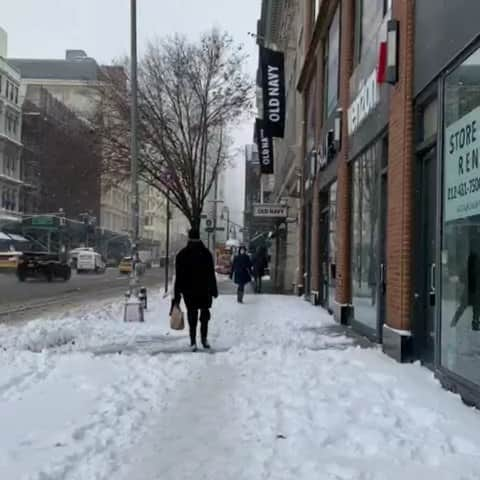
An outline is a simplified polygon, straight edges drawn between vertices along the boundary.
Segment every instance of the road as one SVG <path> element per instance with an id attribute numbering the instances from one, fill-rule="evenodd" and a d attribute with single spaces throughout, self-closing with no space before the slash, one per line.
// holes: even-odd
<path id="1" fill-rule="evenodd" d="M 106 274 L 73 274 L 69 282 L 57 281 L 50 283 L 38 280 L 30 280 L 21 284 L 14 275 L 0 275 L 0 322 L 15 319 L 23 312 L 34 312 L 57 305 L 69 305 L 121 295 L 128 289 L 129 276 L 119 274 L 118 269 L 107 269 Z M 159 268 L 151 268 L 142 278 L 141 283 L 149 288 L 155 287 L 160 288 L 164 278 L 164 271 Z"/>

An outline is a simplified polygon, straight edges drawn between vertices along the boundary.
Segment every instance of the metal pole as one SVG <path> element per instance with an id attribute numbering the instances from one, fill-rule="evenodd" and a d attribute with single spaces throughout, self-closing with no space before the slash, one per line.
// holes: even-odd
<path id="1" fill-rule="evenodd" d="M 136 0 L 131 0 L 131 93 L 131 179 L 132 201 L 132 253 L 135 258 L 138 245 L 139 233 L 139 197 L 138 174 L 138 143 L 137 139 L 138 121 L 137 75 L 137 21 Z"/>
<path id="2" fill-rule="evenodd" d="M 218 193 L 218 172 L 216 172 L 216 175 L 214 185 L 214 205 L 213 226 L 214 228 L 212 237 L 213 243 L 213 253 L 214 265 L 216 265 L 216 243 L 217 221 L 217 213 L 218 206 L 217 208 L 218 197 L 217 199 Z"/>
<path id="3" fill-rule="evenodd" d="M 167 195 L 166 210 L 167 219 L 166 228 L 166 241 L 165 264 L 165 293 L 168 293 L 169 277 L 170 250 L 170 219 L 171 215 L 170 210 L 170 195 L 168 191 Z"/>
<path id="4" fill-rule="evenodd" d="M 228 241 L 230 237 L 230 210 L 228 206 L 227 209 L 227 228 L 226 241 Z"/>

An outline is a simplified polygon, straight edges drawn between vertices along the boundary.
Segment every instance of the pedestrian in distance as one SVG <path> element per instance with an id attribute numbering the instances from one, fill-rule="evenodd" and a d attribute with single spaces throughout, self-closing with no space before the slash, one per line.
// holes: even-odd
<path id="1" fill-rule="evenodd" d="M 480 264 L 478 255 L 474 252 L 470 252 L 467 259 L 467 266 L 461 277 L 464 289 L 460 298 L 460 302 L 451 322 L 451 327 L 455 327 L 468 306 L 472 306 L 473 315 L 472 320 L 471 327 L 473 331 L 480 331 Z"/>
<path id="2" fill-rule="evenodd" d="M 189 240 L 187 246 L 179 252 L 176 258 L 176 276 L 172 306 L 180 304 L 182 296 L 186 306 L 190 335 L 190 345 L 192 351 L 197 351 L 197 330 L 198 320 L 200 320 L 201 343 L 205 349 L 210 349 L 208 338 L 208 324 L 211 317 L 210 310 L 214 298 L 218 298 L 218 291 L 214 265 L 213 256 L 200 239 L 199 229 L 191 229 L 189 233 Z"/>
<path id="3" fill-rule="evenodd" d="M 251 282 L 252 264 L 250 258 L 247 254 L 245 247 L 240 247 L 238 255 L 234 259 L 232 268 L 231 277 L 234 281 L 237 286 L 237 299 L 238 303 L 243 303 L 244 296 L 245 290 L 245 285 Z"/>
<path id="4" fill-rule="evenodd" d="M 268 265 L 268 257 L 267 252 L 265 247 L 259 246 L 253 256 L 253 269 L 255 284 L 255 293 L 262 293 L 262 281 L 265 274 L 266 269 Z"/>

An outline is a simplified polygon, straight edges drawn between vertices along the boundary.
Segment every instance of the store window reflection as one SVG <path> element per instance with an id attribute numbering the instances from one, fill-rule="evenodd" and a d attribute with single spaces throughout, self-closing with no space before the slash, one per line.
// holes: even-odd
<path id="1" fill-rule="evenodd" d="M 478 49 L 446 78 L 445 85 L 444 175 L 443 198 L 442 277 L 441 330 L 441 359 L 443 366 L 475 383 L 480 384 L 480 125 L 480 53 Z"/>
<path id="2" fill-rule="evenodd" d="M 355 320 L 372 329 L 376 329 L 377 323 L 377 290 L 379 209 L 378 156 L 378 145 L 370 148 L 354 162 L 352 175 L 353 189 L 352 260 L 352 291 Z"/>
<path id="3" fill-rule="evenodd" d="M 328 273 L 329 277 L 328 282 L 328 304 L 331 309 L 334 304 L 335 299 L 336 277 L 336 230 L 337 218 L 336 214 L 337 194 L 337 182 L 334 182 L 331 186 L 329 190 L 329 244 L 328 248 L 329 260 L 329 269 Z"/>

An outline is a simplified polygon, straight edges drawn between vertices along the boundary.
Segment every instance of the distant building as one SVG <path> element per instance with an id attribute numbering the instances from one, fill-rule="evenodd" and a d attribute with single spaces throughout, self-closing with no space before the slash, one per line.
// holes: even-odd
<path id="1" fill-rule="evenodd" d="M 123 68 L 115 66 L 101 66 L 83 50 L 67 50 L 64 59 L 9 59 L 9 63 L 19 69 L 22 74 L 22 81 L 25 91 L 32 88 L 42 88 L 47 90 L 52 97 L 61 102 L 80 119 L 87 123 L 91 122 L 98 113 L 99 103 L 98 87 L 102 85 L 106 73 L 122 76 L 126 85 L 127 77 Z M 95 200 L 99 205 L 97 220 L 97 224 L 100 229 L 112 232 L 121 235 L 126 235 L 131 226 L 131 186 L 129 181 L 119 182 L 115 179 L 107 178 L 101 168 L 102 162 L 100 150 L 98 174 L 100 182 L 99 198 Z M 151 197 L 152 189 L 141 186 L 140 191 L 141 195 L 140 202 L 141 209 L 140 226 L 140 232 L 142 239 L 158 250 L 160 239 L 164 232 L 164 228 L 157 219 L 151 222 L 152 214 L 147 214 L 147 205 L 156 202 L 156 194 Z"/>
<path id="2" fill-rule="evenodd" d="M 20 196 L 23 183 L 21 177 L 21 157 L 22 145 L 21 140 L 22 122 L 19 91 L 21 78 L 18 70 L 7 63 L 5 59 L 7 52 L 7 36 L 5 31 L 0 28 L 0 228 L 3 224 L 20 221 L 21 215 L 21 207 Z"/>
<path id="3" fill-rule="evenodd" d="M 100 215 L 100 180 L 101 176 L 99 150 L 96 145 L 94 133 L 89 126 L 62 103 L 56 99 L 44 87 L 28 85 L 25 90 L 23 109 L 24 128 L 23 133 L 24 150 L 23 155 L 25 190 L 23 196 L 25 214 L 52 213 L 62 209 L 68 218 L 78 219 L 85 212 L 98 219 Z"/>

